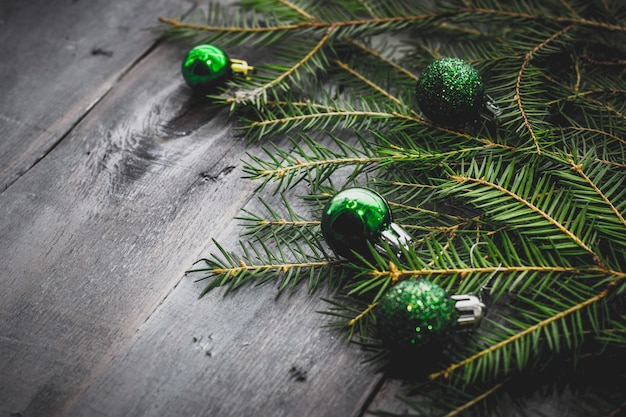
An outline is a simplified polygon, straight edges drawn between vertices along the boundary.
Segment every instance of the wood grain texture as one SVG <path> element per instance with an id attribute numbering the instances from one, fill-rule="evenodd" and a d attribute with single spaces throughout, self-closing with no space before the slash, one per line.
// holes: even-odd
<path id="1" fill-rule="evenodd" d="M 0 281 L 0 416 L 109 415 L 255 415 L 260 411 L 268 415 L 359 415 L 378 378 L 359 350 L 350 348 L 331 331 L 322 329 L 323 318 L 314 311 L 324 307 L 318 298 L 300 291 L 276 301 L 272 286 L 222 299 L 218 291 L 198 301 L 200 287 L 184 273 L 208 248 L 214 236 L 234 246 L 237 235 L 235 217 L 246 204 L 253 209 L 258 202 L 250 200 L 257 184 L 239 179 L 244 152 L 259 152 L 259 148 L 235 137 L 225 113 L 209 113 L 202 102 L 192 97 L 180 78 L 181 45 L 163 43 L 146 55 L 154 35 L 131 36 L 119 25 L 157 16 L 164 2 L 149 7 L 137 0 L 127 7 L 106 1 L 67 15 L 71 2 L 57 10 L 34 2 L 31 9 L 16 7 L 11 12 L 16 22 L 39 22 L 51 32 L 46 48 L 62 48 L 63 29 L 83 33 L 82 42 L 92 48 L 95 40 L 112 42 L 101 46 L 103 51 L 78 59 L 84 66 L 32 73 L 42 79 L 15 80 L 13 64 L 2 64 L 3 86 L 22 86 L 5 94 L 0 107 L 3 121 L 2 180 L 4 185 L 0 197 Z M 121 62 L 90 66 L 81 60 L 124 58 Z M 101 38 L 97 28 L 102 19 L 113 38 Z M 89 84 L 59 97 L 55 91 L 84 83 Z M 27 18 L 35 10 L 50 13 L 50 17 Z M 3 40 L 17 41 L 19 35 L 3 33 Z M 25 114 L 26 104 L 32 104 L 32 115 Z M 35 41 L 24 38 L 22 46 Z"/>
<path id="2" fill-rule="evenodd" d="M 173 13 L 178 15 L 191 8 L 192 2 L 181 0 L 141 0 L 125 1 L 95 0 L 91 1 L 63 0 L 55 1 L 35 0 L 31 1 L 3 1 L 0 7 L 0 83 L 2 90 L 0 106 L 0 191 L 4 190 L 59 143 L 70 130 L 115 84 L 118 79 L 144 54 L 155 44 L 155 36 L 146 28 L 155 27 L 158 14 Z"/>
<path id="3" fill-rule="evenodd" d="M 348 346 L 334 331 L 322 328 L 326 319 L 315 311 L 329 307 L 301 289 L 275 299 L 276 289 L 271 285 L 253 289 L 247 288 L 223 298 L 219 290 L 197 301 L 202 285 L 193 283 L 191 277 L 186 277 L 100 376 L 88 389 L 68 415 L 75 416 L 104 416 L 108 415 L 143 416 L 177 415 L 196 416 L 357 416 L 380 377 L 372 366 L 363 363 L 364 355 L 359 349 Z M 231 229 L 218 238 L 226 244 L 232 243 Z"/>
<path id="4" fill-rule="evenodd" d="M 160 69 L 163 61 L 172 62 L 180 58 L 177 48 L 163 48 L 127 77 L 53 152 L 0 196 L 0 208 L 10 222 L 3 222 L 0 231 L 2 238 L 1 258 L 6 260 L 2 272 L 4 290 L 0 296 L 2 374 L 13 383 L 1 386 L 0 398 L 10 399 L 2 405 L 11 411 L 55 409 L 64 405 L 114 353 L 119 343 L 134 332 L 178 282 L 184 269 L 191 265 L 199 248 L 212 229 L 231 219 L 250 196 L 253 186 L 237 180 L 206 180 L 206 172 L 219 172 L 237 165 L 245 144 L 232 138 L 221 118 L 210 121 L 200 112 L 199 117 L 209 124 L 210 136 L 178 136 L 172 123 L 190 109 L 182 84 L 158 81 L 175 79 L 178 68 Z M 195 200 L 205 193 L 213 196 L 212 205 L 200 204 Z"/>

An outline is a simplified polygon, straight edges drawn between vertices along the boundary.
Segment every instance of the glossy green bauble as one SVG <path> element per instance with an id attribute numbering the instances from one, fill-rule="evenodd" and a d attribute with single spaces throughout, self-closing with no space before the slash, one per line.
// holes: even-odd
<path id="1" fill-rule="evenodd" d="M 457 58 L 445 58 L 432 63 L 423 71 L 417 83 L 416 92 L 417 102 L 421 110 L 427 118 L 438 124 L 446 126 L 459 126 L 471 121 L 477 119 L 485 106 L 485 88 L 481 77 L 477 70 L 465 61 Z"/>
<path id="2" fill-rule="evenodd" d="M 423 279 L 413 279 L 400 282 L 388 289 L 377 306 L 377 323 L 379 335 L 385 346 L 393 352 L 406 353 L 440 345 L 451 337 L 457 325 L 458 313 L 455 307 L 455 302 L 439 285 Z"/>
<path id="3" fill-rule="evenodd" d="M 214 89 L 223 84 L 230 76 L 232 72 L 231 65 L 231 61 L 223 50 L 213 45 L 199 45 L 190 50 L 183 62 L 182 69 L 183 76 L 188 85 L 197 91 L 205 91 Z"/>
<path id="4" fill-rule="evenodd" d="M 344 190 L 338 193 L 328 202 L 323 211 L 321 221 L 321 228 L 325 240 L 337 255 L 350 259 L 354 258 L 353 250 L 364 257 L 369 257 L 371 253 L 368 247 L 368 242 L 374 245 L 384 230 L 388 229 L 392 221 L 390 207 L 383 197 L 374 191 L 357 187 Z"/>

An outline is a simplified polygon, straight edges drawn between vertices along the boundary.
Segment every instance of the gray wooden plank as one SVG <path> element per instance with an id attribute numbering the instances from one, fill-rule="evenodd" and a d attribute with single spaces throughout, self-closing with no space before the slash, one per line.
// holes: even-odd
<path id="1" fill-rule="evenodd" d="M 229 173 L 233 166 L 238 166 L 246 145 L 242 140 L 234 139 L 223 116 L 215 118 L 191 99 L 179 76 L 180 48 L 171 45 L 160 49 L 137 67 L 45 158 L 0 195 L 0 212 L 5 220 L 0 223 L 0 274 L 2 281 L 0 305 L 0 414 L 21 413 L 28 415 L 61 413 L 114 356 L 121 345 L 144 322 L 180 279 L 184 271 L 194 261 L 203 242 L 232 218 L 249 197 L 254 187 Z"/>
<path id="2" fill-rule="evenodd" d="M 300 292 L 275 302 L 273 288 L 247 292 L 217 303 L 218 292 L 198 302 L 198 286 L 183 278 L 184 273 L 208 246 L 212 236 L 233 236 L 232 220 L 253 194 L 256 183 L 240 180 L 243 152 L 259 150 L 234 137 L 224 113 L 210 114 L 190 96 L 179 76 L 180 46 L 166 43 L 125 76 L 53 151 L 0 195 L 0 211 L 8 221 L 0 224 L 0 258 L 7 260 L 0 267 L 3 284 L 0 307 L 0 414 L 41 415 L 249 415 L 258 409 L 270 415 L 357 415 L 379 378 L 370 365 L 364 365 L 362 352 L 349 348 L 321 325 L 319 299 Z"/>
<path id="3" fill-rule="evenodd" d="M 275 299 L 276 289 L 271 284 L 258 288 L 247 288 L 223 298 L 219 290 L 202 299 L 196 300 L 202 286 L 185 278 L 100 376 L 80 398 L 68 416 L 153 416 L 174 415 L 197 416 L 358 416 L 380 377 L 373 365 L 364 363 L 365 354 L 354 346 L 350 346 L 334 331 L 323 327 L 327 319 L 315 311 L 328 307 L 316 295 L 311 296 L 301 289 Z M 219 239 L 225 244 L 231 243 L 230 228 Z"/>
<path id="4" fill-rule="evenodd" d="M 54 147 L 72 127 L 115 83 L 155 42 L 155 35 L 145 29 L 156 26 L 156 18 L 161 14 L 179 14 L 191 7 L 191 2 L 183 0 L 101 0 L 85 1 L 65 0 L 57 1 L 35 0 L 31 1 L 2 1 L 0 7 L 0 110 L 0 192 L 4 190 Z"/>
<path id="5" fill-rule="evenodd" d="M 378 412 L 382 411 L 399 415 L 408 415 L 415 414 L 415 410 L 412 410 L 411 407 L 399 399 L 402 398 L 410 398 L 414 401 L 419 401 L 415 397 L 411 398 L 409 395 L 411 386 L 399 379 L 388 378 L 384 378 L 384 381 L 379 388 L 368 405 L 368 412 Z"/>

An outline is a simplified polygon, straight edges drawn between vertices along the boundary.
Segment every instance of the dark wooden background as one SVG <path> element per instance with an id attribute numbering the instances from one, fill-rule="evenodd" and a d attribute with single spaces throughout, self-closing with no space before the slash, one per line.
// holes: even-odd
<path id="1" fill-rule="evenodd" d="M 303 288 L 277 299 L 272 284 L 226 297 L 218 290 L 198 300 L 202 285 L 184 274 L 194 261 L 215 251 L 211 238 L 234 250 L 239 236 L 237 216 L 242 208 L 256 209 L 255 182 L 241 180 L 242 159 L 246 152 L 259 153 L 259 147 L 234 136 L 227 112 L 208 112 L 204 103 L 193 98 L 180 75 L 180 66 L 187 44 L 160 40 L 148 28 L 156 26 L 158 15 L 177 16 L 194 10 L 196 3 L 180 0 L 0 0 L 0 416 L 361 416 L 369 409 L 405 410 L 393 397 L 402 390 L 400 381 L 386 380 L 360 348 L 349 345 L 334 331 L 323 327 L 327 319 L 315 311 L 326 308 L 319 296 L 309 296 Z"/>

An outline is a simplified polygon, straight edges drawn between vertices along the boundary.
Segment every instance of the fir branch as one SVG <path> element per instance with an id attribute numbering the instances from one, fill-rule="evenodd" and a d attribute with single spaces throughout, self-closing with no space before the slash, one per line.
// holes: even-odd
<path id="1" fill-rule="evenodd" d="M 299 14 L 301 15 L 307 20 L 311 22 L 315 22 L 319 23 L 319 21 L 316 17 L 311 15 L 301 8 L 291 2 L 287 0 L 276 0 L 280 3 L 295 11 Z"/>
<path id="2" fill-rule="evenodd" d="M 313 27 L 318 27 L 318 24 L 307 22 L 303 22 L 295 24 L 278 26 L 252 27 L 243 27 L 233 26 L 227 27 L 217 26 L 213 26 L 183 22 L 176 18 L 169 18 L 162 16 L 159 17 L 159 21 L 172 27 L 178 29 L 186 29 L 194 31 L 230 33 L 248 33 L 257 34 L 267 32 L 289 31 Z M 324 26 L 323 24 L 319 24 L 319 26 Z"/>
<path id="3" fill-rule="evenodd" d="M 556 99 L 548 102 L 545 104 L 551 105 L 556 104 L 563 101 L 576 99 L 590 95 L 605 94 L 607 93 L 612 95 L 614 94 L 618 94 L 622 95 L 626 94 L 626 90 L 612 88 L 606 89 L 597 89 L 580 92 L 577 87 L 579 83 L 578 79 L 576 85 L 574 88 L 574 94 Z M 581 77 L 577 73 L 577 78 Z"/>
<path id="4" fill-rule="evenodd" d="M 509 346 L 519 340 L 529 336 L 579 311 L 599 302 L 609 294 L 607 288 L 596 295 L 586 300 L 542 321 L 519 332 L 510 337 L 479 352 L 459 362 L 452 364 L 445 369 L 441 371 L 436 372 L 429 375 L 429 379 L 432 381 L 439 378 L 448 378 L 452 372 L 464 367 L 491 353 Z"/>
<path id="5" fill-rule="evenodd" d="M 581 164 L 577 164 L 570 160 L 570 162 L 572 165 L 572 170 L 583 178 L 587 184 L 591 187 L 606 204 L 619 221 L 624 227 L 626 230 L 626 220 L 622 214 L 608 197 L 602 191 L 590 177 L 585 173 Z"/>
<path id="6" fill-rule="evenodd" d="M 255 173 L 255 177 L 262 178 L 262 177 L 271 178 L 276 177 L 280 179 L 283 178 L 293 171 L 309 171 L 319 167 L 333 165 L 331 166 L 348 165 L 360 165 L 378 163 L 389 158 L 379 157 L 350 157 L 346 158 L 337 158 L 322 160 L 314 160 L 305 162 L 300 160 L 294 165 L 288 165 L 273 169 L 263 169 Z"/>
<path id="7" fill-rule="evenodd" d="M 464 8 L 460 8 L 457 12 L 471 14 L 479 14 L 523 20 L 528 20 L 535 21 L 539 20 L 543 21 L 548 20 L 561 24 L 574 25 L 604 30 L 609 31 L 626 32 L 626 26 L 616 25 L 604 22 L 595 21 L 579 17 L 551 16 L 543 16 L 539 14 L 524 13 L 500 9 L 496 9 L 472 7 L 468 7 Z"/>
<path id="8" fill-rule="evenodd" d="M 238 216 L 237 219 L 243 221 L 243 225 L 246 229 L 245 235 L 263 239 L 267 236 L 266 233 L 273 234 L 280 233 L 284 239 L 287 236 L 296 239 L 301 237 L 301 229 L 305 228 L 309 229 L 319 226 L 320 222 L 308 220 L 296 213 L 284 196 L 282 196 L 283 206 L 287 212 L 286 216 L 276 211 L 271 205 L 261 198 L 259 200 L 268 213 L 268 215 L 263 215 L 255 214 L 248 210 L 243 210 L 245 215 Z"/>
<path id="9" fill-rule="evenodd" d="M 271 271 L 279 271 L 283 273 L 287 273 L 292 270 L 297 269 L 304 269 L 333 266 L 342 262 L 337 260 L 315 262 L 293 263 L 267 264 L 261 265 L 248 265 L 242 260 L 239 261 L 239 266 L 233 267 L 218 267 L 200 268 L 192 269 L 186 272 L 192 273 L 195 272 L 206 272 L 215 275 L 224 275 L 231 279 L 241 273 L 249 273 Z M 203 259 L 199 260 L 209 263 L 209 259 Z"/>
<path id="10" fill-rule="evenodd" d="M 250 178 L 263 180 L 267 182 L 273 179 L 280 180 L 325 167 L 336 168 L 343 165 L 351 166 L 360 165 L 386 165 L 394 163 L 417 161 L 434 160 L 442 160 L 471 153 L 480 150 L 485 150 L 492 147 L 500 147 L 496 144 L 490 143 L 484 146 L 469 148 L 440 153 L 414 152 L 404 149 L 392 148 L 380 150 L 380 156 L 357 156 L 335 157 L 324 159 L 310 158 L 303 159 L 299 157 L 293 158 L 293 151 L 274 149 L 281 155 L 285 157 L 292 155 L 285 164 L 282 160 L 276 160 L 273 164 L 254 158 L 258 166 L 248 164 L 244 169 Z"/>
<path id="11" fill-rule="evenodd" d="M 314 291 L 325 277 L 333 278 L 335 268 L 346 261 L 330 259 L 322 251 L 314 241 L 303 239 L 288 239 L 274 235 L 270 237 L 258 238 L 252 241 L 239 243 L 244 254 L 240 256 L 227 252 L 219 243 L 214 241 L 221 255 L 212 254 L 209 258 L 200 259 L 196 263 L 204 263 L 206 267 L 197 267 L 189 270 L 188 273 L 202 275 L 196 281 L 209 281 L 200 296 L 203 296 L 215 288 L 225 286 L 229 292 L 254 281 L 259 285 L 273 279 L 280 281 L 279 291 L 297 285 L 306 273 L 309 278 L 309 291 Z M 323 270 L 329 273 L 323 276 L 315 274 L 316 270 Z"/>
<path id="12" fill-rule="evenodd" d="M 483 274 L 490 275 L 495 273 L 504 274 L 513 274 L 531 272 L 548 273 L 578 273 L 582 270 L 574 267 L 556 266 L 506 266 L 484 267 L 451 268 L 443 269 L 429 269 L 431 268 L 409 270 L 396 268 L 398 267 L 391 262 L 389 270 L 373 270 L 368 274 L 376 279 L 389 278 L 394 282 L 406 277 L 453 275 L 466 276 L 472 274 Z M 600 272 L 605 270 L 597 269 L 590 269 L 585 272 Z"/>
<path id="13" fill-rule="evenodd" d="M 234 97 L 226 98 L 225 103 L 238 103 L 252 101 L 260 105 L 267 100 L 267 91 L 279 85 L 288 78 L 293 76 L 296 72 L 310 61 L 328 42 L 335 27 L 331 26 L 326 31 L 324 35 L 314 47 L 304 56 L 280 75 L 274 78 L 270 81 L 250 91 L 246 90 L 235 92 Z"/>
<path id="14" fill-rule="evenodd" d="M 500 213 L 507 222 L 522 229 L 530 225 L 538 225 L 526 214 L 533 214 L 541 218 L 558 230 L 561 234 L 593 257 L 597 263 L 602 264 L 594 251 L 588 244 L 557 219 L 556 214 L 560 218 L 573 218 L 572 208 L 566 203 L 568 196 L 568 192 L 557 192 L 559 198 L 548 198 L 554 191 L 545 185 L 543 190 L 539 187 L 534 196 L 544 196 L 541 201 L 542 208 L 527 198 L 501 185 L 497 181 L 508 182 L 514 165 L 510 164 L 503 174 L 498 173 L 498 168 L 487 162 L 481 169 L 475 164 L 469 173 L 451 174 L 450 180 L 461 186 L 468 183 L 469 187 L 461 187 L 458 191 L 470 187 L 472 191 L 466 192 L 466 197 L 473 197 L 474 204 L 488 208 L 493 213 Z M 530 172 L 524 167 L 516 177 L 516 184 L 528 183 L 521 179 Z M 514 204 L 505 204 L 500 195 L 514 200 Z M 572 215 L 566 216 L 561 210 L 569 209 Z M 489 190 L 495 190 L 499 194 L 491 194 Z M 533 230 L 533 234 L 537 234 L 538 230 Z M 549 212 L 554 211 L 555 217 Z"/>
<path id="15" fill-rule="evenodd" d="M 445 18 L 453 18 L 457 16 L 480 15 L 504 17 L 519 20 L 544 21 L 548 19 L 560 24 L 575 25 L 610 31 L 626 32 L 626 27 L 618 25 L 581 18 L 558 16 L 545 16 L 537 14 L 523 13 L 499 9 L 467 7 L 440 13 L 430 13 L 414 15 L 406 15 L 386 17 L 375 17 L 368 19 L 361 19 L 342 21 L 335 21 L 327 22 L 318 20 L 312 15 L 310 20 L 288 25 L 253 27 L 215 26 L 187 23 L 175 18 L 159 17 L 160 22 L 178 29 L 188 29 L 193 31 L 214 32 L 249 33 L 257 33 L 284 31 L 294 31 L 306 29 L 313 29 L 339 27 L 385 26 L 391 24 L 401 24 L 419 21 L 432 20 L 437 20 Z M 303 16 L 310 16 L 307 12 Z"/>
<path id="16" fill-rule="evenodd" d="M 408 77 L 415 81 L 419 80 L 417 76 L 407 69 L 396 63 L 382 56 L 380 52 L 374 49 L 368 47 L 360 42 L 350 38 L 346 38 L 346 42 L 358 48 L 368 54 L 372 56 Z"/>
<path id="17" fill-rule="evenodd" d="M 613 113 L 623 120 L 626 120 L 626 114 L 625 114 L 612 105 L 590 97 L 586 97 L 586 99 L 595 104 L 599 106 L 604 108 L 610 112 Z"/>
<path id="18" fill-rule="evenodd" d="M 362 341 L 369 340 L 368 332 L 373 316 L 372 311 L 378 303 L 369 304 L 363 307 L 363 300 L 343 296 L 330 299 L 325 298 L 322 300 L 331 305 L 331 308 L 318 312 L 336 319 L 327 324 L 327 327 L 337 328 L 344 331 L 347 340 L 352 341 L 357 334 Z"/>
<path id="19" fill-rule="evenodd" d="M 464 404 L 458 407 L 447 414 L 443 417 L 455 417 L 473 407 L 478 403 L 484 400 L 495 393 L 505 385 L 504 381 L 496 384 L 492 387 L 480 394 L 476 396 Z"/>
<path id="20" fill-rule="evenodd" d="M 319 226 L 321 222 L 317 221 L 291 221 L 283 219 L 277 220 L 259 220 L 256 225 L 263 226 L 286 226 L 286 225 L 298 227 L 305 226 Z"/>
<path id="21" fill-rule="evenodd" d="M 565 0 L 559 0 L 559 1 L 570 13 L 571 14 L 577 18 L 580 18 L 580 16 L 569 3 Z"/>
<path id="22" fill-rule="evenodd" d="M 340 129 L 364 129 L 395 130 L 410 129 L 416 125 L 422 123 L 422 120 L 399 112 L 395 106 L 387 106 L 388 103 L 376 104 L 372 106 L 366 102 L 361 102 L 358 108 L 347 102 L 338 102 L 324 95 L 323 99 L 330 104 L 322 104 L 310 101 L 305 102 L 286 100 L 268 100 L 263 109 L 255 109 L 256 118 L 242 118 L 245 126 L 241 128 L 247 130 L 248 136 L 261 138 L 270 135 L 275 136 L 282 133 L 286 133 L 298 128 L 302 130 L 325 130 L 330 132 Z"/>
<path id="23" fill-rule="evenodd" d="M 472 219 L 469 219 L 447 213 L 437 211 L 415 206 L 400 203 L 392 201 L 388 201 L 389 205 L 393 208 L 400 208 L 410 212 L 417 212 L 426 214 L 435 217 L 443 217 L 455 221 L 460 222 L 456 225 L 445 229 L 447 230 L 453 229 L 455 230 L 462 225 L 470 223 Z M 392 183 L 397 185 L 399 183 Z M 412 187 L 411 183 L 408 185 Z"/>
<path id="24" fill-rule="evenodd" d="M 623 60 L 618 59 L 609 61 L 601 61 L 594 59 L 588 55 L 582 53 L 581 57 L 584 61 L 590 64 L 596 65 L 607 66 L 626 66 L 626 60 L 621 59 Z"/>
<path id="25" fill-rule="evenodd" d="M 300 22 L 295 24 L 274 26 L 250 27 L 226 27 L 195 24 L 183 22 L 175 18 L 159 17 L 159 21 L 175 28 L 189 29 L 194 31 L 215 32 L 246 33 L 255 33 L 293 31 L 307 29 L 325 29 L 329 30 L 337 28 L 371 26 L 382 26 L 392 24 L 401 24 L 444 17 L 449 13 L 441 14 L 432 14 L 426 14 L 406 16 L 381 17 L 377 18 L 327 22 L 317 20 Z"/>
<path id="26" fill-rule="evenodd" d="M 403 118 L 397 113 L 392 113 L 369 111 L 347 110 L 336 110 L 324 112 L 304 114 L 273 119 L 268 119 L 250 122 L 249 126 L 252 128 L 259 128 L 263 129 L 269 126 L 276 125 L 283 126 L 290 124 L 300 125 L 302 122 L 311 121 L 309 126 L 318 125 L 321 119 L 327 119 L 338 118 L 343 121 L 343 129 L 354 126 L 351 120 L 357 119 L 366 119 L 369 121 L 372 119 L 380 119 Z M 265 133 L 265 129 L 261 132 Z"/>
<path id="27" fill-rule="evenodd" d="M 524 124 L 531 136 L 535 146 L 537 154 L 541 154 L 541 148 L 539 141 L 531 124 L 527 113 L 522 102 L 522 93 L 521 85 L 524 72 L 534 55 L 547 45 L 559 37 L 573 28 L 572 24 L 554 34 L 531 50 L 527 52 L 523 60 L 522 65 L 518 73 L 515 89 L 517 104 L 519 110 L 522 116 Z"/>
<path id="28" fill-rule="evenodd" d="M 370 80 L 369 79 L 350 67 L 347 63 L 343 62 L 340 60 L 335 60 L 336 64 L 340 67 L 359 80 L 386 98 L 399 105 L 402 105 L 402 101 L 387 91 L 383 88 L 377 85 Z M 418 114 L 412 111 L 416 118 L 421 121 L 421 119 Z"/>
<path id="29" fill-rule="evenodd" d="M 367 308 L 362 311 L 356 316 L 348 321 L 347 326 L 353 327 L 351 326 L 353 326 L 358 322 L 362 320 L 366 315 L 371 313 L 371 312 L 378 304 L 378 302 L 375 302 L 368 305 Z"/>
<path id="30" fill-rule="evenodd" d="M 570 127 L 566 127 L 563 129 L 570 130 L 574 130 L 583 132 L 587 132 L 594 133 L 600 135 L 605 136 L 623 144 L 626 145 L 626 140 L 614 134 L 594 128 L 578 126 L 568 126 Z"/>
<path id="31" fill-rule="evenodd" d="M 367 2 L 367 0 L 357 0 L 367 11 L 372 17 L 373 18 L 378 19 L 380 18 L 373 9 Z"/>
<path id="32" fill-rule="evenodd" d="M 573 234 L 570 230 L 547 213 L 532 203 L 499 185 L 481 178 L 474 178 L 457 175 L 453 175 L 450 179 L 458 183 L 472 182 L 473 183 L 495 189 L 501 193 L 510 197 L 522 205 L 526 206 L 533 212 L 542 217 L 554 226 L 560 231 L 588 253 L 593 254 L 593 250 L 577 236 Z"/>

